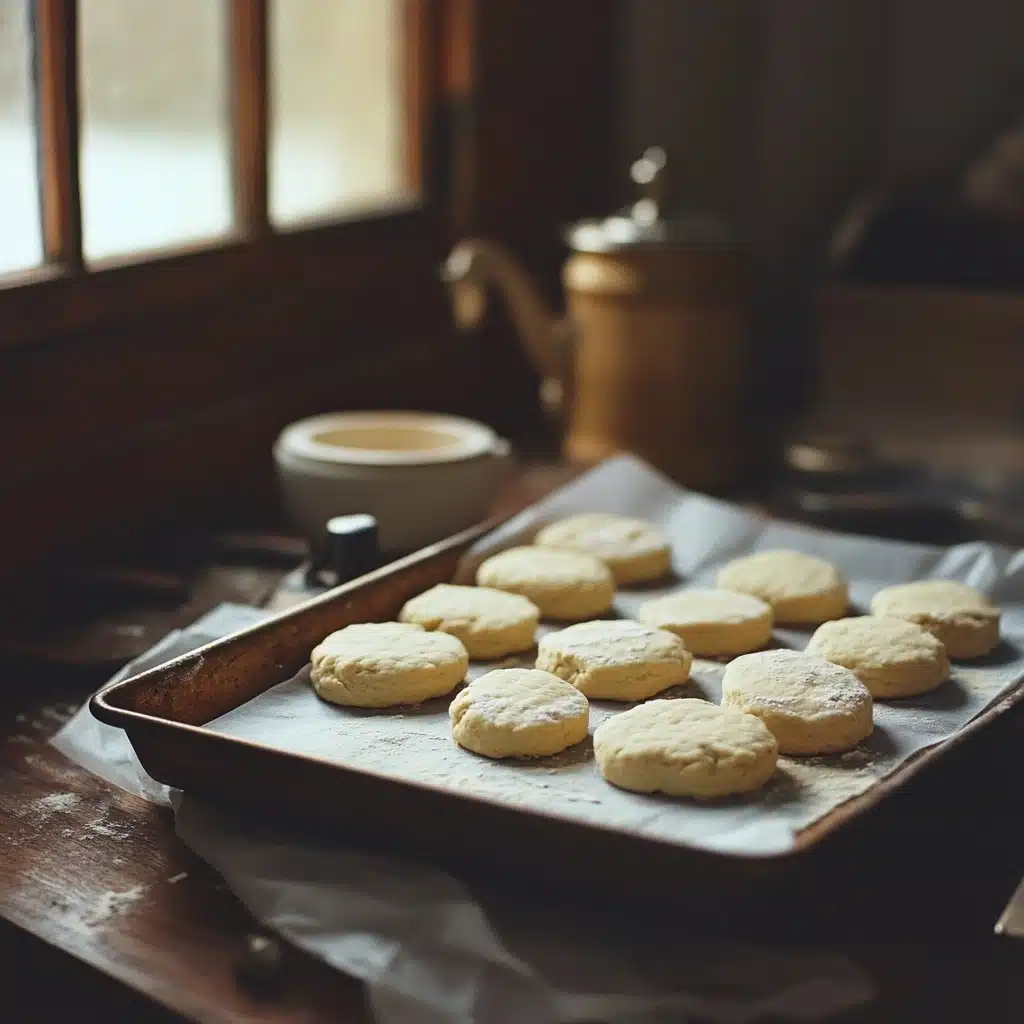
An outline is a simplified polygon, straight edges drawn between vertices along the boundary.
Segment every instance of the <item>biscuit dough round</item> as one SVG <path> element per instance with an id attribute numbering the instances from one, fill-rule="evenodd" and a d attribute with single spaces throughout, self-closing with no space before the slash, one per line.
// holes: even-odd
<path id="1" fill-rule="evenodd" d="M 426 632 L 418 625 L 388 622 L 351 625 L 327 636 L 312 652 L 310 677 L 315 691 L 324 700 L 343 705 L 377 708 L 416 703 L 449 693 L 465 678 L 470 660 L 462 642 L 446 633 Z"/>
<path id="2" fill-rule="evenodd" d="M 453 738 L 460 745 L 476 753 L 492 758 L 545 756 L 555 754 L 583 740 L 587 736 L 589 720 L 589 702 L 580 691 L 550 673 L 534 669 L 511 668 L 494 670 L 474 680 L 452 701 L 449 710 Z"/>
<path id="3" fill-rule="evenodd" d="M 732 656 L 757 650 L 771 641 L 774 617 L 771 606 L 754 595 L 714 588 L 695 588 L 680 591 L 646 602 L 639 610 L 637 619 L 648 625 L 671 631 L 682 639 L 688 650 L 698 657 Z"/>
<path id="4" fill-rule="evenodd" d="M 492 588 L 440 584 L 406 602 L 399 615 L 400 621 L 420 624 L 424 629 L 441 631 L 457 637 L 465 646 L 471 658 L 483 660 L 494 659 L 533 648 L 540 613 L 536 605 L 526 597 Z"/>
<path id="5" fill-rule="evenodd" d="M 842 752 L 851 749 L 873 732 L 873 701 L 868 689 L 851 670 L 817 657 L 791 650 L 774 650 L 743 655 L 726 667 L 722 682 L 722 704 L 758 717 L 775 736 L 780 754 L 811 755 Z"/>
<path id="6" fill-rule="evenodd" d="M 671 546 L 667 536 L 657 525 L 646 520 L 609 513 L 586 513 L 572 516 L 550 524 L 539 531 L 534 540 L 535 545 L 546 547 L 581 551 L 596 556 L 610 568 L 617 584 L 621 585 L 656 580 L 665 575 L 671 566 Z"/>
<path id="7" fill-rule="evenodd" d="M 943 643 L 917 624 L 893 617 L 861 616 L 828 622 L 819 627 L 810 640 L 806 652 L 843 666 L 854 672 L 875 698 L 882 699 L 914 696 L 933 690 L 948 678 L 950 666 Z"/>
<path id="8" fill-rule="evenodd" d="M 924 580 L 883 588 L 872 599 L 871 610 L 874 615 L 898 617 L 918 624 L 934 635 L 945 645 L 948 656 L 953 659 L 968 659 L 987 655 L 998 645 L 1000 636 L 1000 609 L 978 590 L 959 582 L 946 580 Z"/>
<path id="9" fill-rule="evenodd" d="M 536 668 L 550 672 L 570 683 L 591 699 L 634 701 L 645 699 L 670 687 L 688 681 L 693 657 L 678 637 L 671 633 L 628 620 L 599 620 L 577 624 L 543 637 L 539 644 Z"/>
<path id="10" fill-rule="evenodd" d="M 718 572 L 717 582 L 719 587 L 753 595 L 771 604 L 776 624 L 794 626 L 813 625 L 845 615 L 849 601 L 847 583 L 835 566 L 824 560 L 795 551 L 773 550 L 760 552 L 739 558 L 729 563 Z"/>
<path id="11" fill-rule="evenodd" d="M 594 733 L 594 751 L 603 779 L 621 788 L 646 793 L 656 792 L 707 799 L 752 791 L 764 785 L 775 771 L 778 750 L 775 738 L 761 720 L 731 708 L 723 708 L 699 699 L 657 699 L 640 705 L 603 722 Z"/>
<path id="12" fill-rule="evenodd" d="M 591 618 L 602 614 L 611 608 L 615 590 L 612 573 L 602 561 L 587 553 L 530 546 L 509 548 L 485 560 L 477 570 L 476 581 L 479 585 L 519 594 L 531 600 L 539 609 L 542 617 L 567 621 Z"/>

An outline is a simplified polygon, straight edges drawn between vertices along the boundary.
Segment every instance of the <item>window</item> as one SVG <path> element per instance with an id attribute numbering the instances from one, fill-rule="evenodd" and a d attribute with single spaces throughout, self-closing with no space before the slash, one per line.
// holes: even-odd
<path id="1" fill-rule="evenodd" d="M 227 5 L 221 0 L 79 0 L 80 183 L 84 256 L 87 262 L 227 236 L 232 227 Z"/>
<path id="2" fill-rule="evenodd" d="M 29 9 L 26 0 L 4 0 L 0 5 L 0 273 L 37 266 L 42 261 L 42 245 L 39 214 L 39 199 L 36 172 L 36 137 L 34 125 L 31 75 Z"/>
<path id="3" fill-rule="evenodd" d="M 436 269 L 456 231 L 484 230 L 512 243 L 532 266 L 558 267 L 558 223 L 598 207 L 591 168 L 608 168 L 615 0 L 273 0 L 0 0 L 0 423 L 0 580 L 27 563 L 162 520 L 268 518 L 276 505 L 269 446 L 284 423 L 334 408 L 418 406 L 497 418 L 506 405 L 505 384 L 524 373 L 511 338 L 497 345 L 456 336 Z M 472 382 L 498 356 L 511 369 L 489 393 Z"/>
<path id="4" fill-rule="evenodd" d="M 264 221 L 286 230 L 328 218 L 385 210 L 410 200 L 419 183 L 410 180 L 407 72 L 420 74 L 426 63 L 409 49 L 421 45 L 426 9 L 406 0 L 201 0 L 0 0 L 0 254 L 0 272 L 38 266 L 43 260 L 40 201 L 47 203 L 51 234 L 46 243 L 51 261 L 92 264 L 188 245 L 218 242 Z M 32 76 L 35 49 L 39 79 L 37 101 Z M 47 137 L 37 140 L 35 108 Z M 42 175 L 37 176 L 36 151 L 43 155 Z"/>
<path id="5" fill-rule="evenodd" d="M 317 216 L 386 207 L 411 197 L 404 151 L 406 112 L 403 108 L 401 47 L 403 6 L 400 0 L 331 0 L 288 0 L 272 4 L 270 23 L 270 217 L 275 226 L 288 227 Z"/>

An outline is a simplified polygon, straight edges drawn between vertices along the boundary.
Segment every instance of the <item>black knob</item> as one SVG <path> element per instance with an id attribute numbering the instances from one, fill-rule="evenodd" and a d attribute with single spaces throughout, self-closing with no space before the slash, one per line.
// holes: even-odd
<path id="1" fill-rule="evenodd" d="M 366 514 L 350 514 L 331 518 L 326 525 L 321 554 L 311 574 L 323 586 L 323 575 L 329 574 L 331 579 L 330 585 L 338 585 L 375 569 L 380 564 L 377 525 L 374 516 Z"/>

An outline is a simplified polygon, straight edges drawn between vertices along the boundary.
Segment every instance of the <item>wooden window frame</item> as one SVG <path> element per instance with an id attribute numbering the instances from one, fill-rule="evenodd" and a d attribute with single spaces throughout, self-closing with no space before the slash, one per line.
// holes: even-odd
<path id="1" fill-rule="evenodd" d="M 77 0 L 35 0 L 41 166 L 40 171 L 45 262 L 41 267 L 0 276 L 0 349 L 36 342 L 175 307 L 180 303 L 268 285 L 298 262 L 340 246 L 339 260 L 364 243 L 367 226 L 394 221 L 391 238 L 435 226 L 443 199 L 432 193 L 434 185 L 423 172 L 429 139 L 422 126 L 431 120 L 438 86 L 440 30 L 446 4 L 422 0 L 404 0 L 407 47 L 405 94 L 412 127 L 407 164 L 412 187 L 421 197 L 343 220 L 329 214 L 294 229 L 270 230 L 268 210 L 268 0 L 228 0 L 233 227 L 221 237 L 83 263 L 78 157 L 79 109 L 77 74 Z"/>
<path id="2" fill-rule="evenodd" d="M 274 233 L 267 222 L 266 0 L 232 0 L 230 24 L 236 231 L 219 242 L 83 266 L 78 177 L 73 0 L 35 0 L 39 36 L 37 66 L 51 84 L 39 94 L 47 266 L 0 280 L 0 408 L 8 429 L 0 434 L 0 522 L 0 578 L 48 557 L 135 532 L 151 522 L 269 515 L 275 498 L 269 448 L 279 428 L 296 417 L 331 408 L 377 405 L 429 407 L 486 417 L 510 433 L 536 416 L 533 381 L 514 340 L 499 322 L 484 339 L 458 337 L 435 269 L 457 234 L 484 231 L 507 242 L 555 288 L 559 259 L 558 224 L 607 204 L 611 163 L 616 0 L 407 0 L 407 105 L 414 128 L 408 170 L 423 199 L 384 213 Z"/>

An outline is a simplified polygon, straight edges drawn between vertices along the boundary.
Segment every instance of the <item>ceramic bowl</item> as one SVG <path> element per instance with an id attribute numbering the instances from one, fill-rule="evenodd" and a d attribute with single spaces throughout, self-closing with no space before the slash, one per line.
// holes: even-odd
<path id="1" fill-rule="evenodd" d="M 327 520 L 336 515 L 364 512 L 377 518 L 381 550 L 388 553 L 409 552 L 484 520 L 510 464 L 510 445 L 488 427 L 472 420 L 429 413 L 399 412 L 353 412 L 322 415 L 294 423 L 281 432 L 274 447 L 274 458 L 286 508 L 295 525 L 317 546 Z"/>

